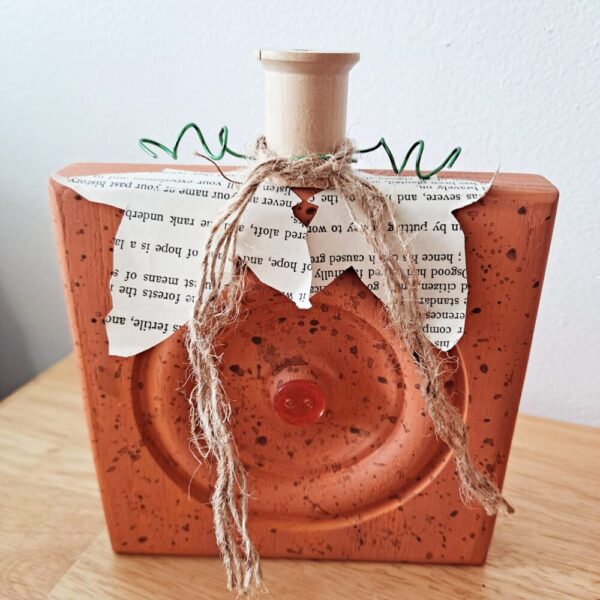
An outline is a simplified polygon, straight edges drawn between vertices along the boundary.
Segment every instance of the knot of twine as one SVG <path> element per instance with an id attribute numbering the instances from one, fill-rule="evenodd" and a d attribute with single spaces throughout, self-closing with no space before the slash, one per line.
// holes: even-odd
<path id="1" fill-rule="evenodd" d="M 460 412 L 445 396 L 443 384 L 443 359 L 422 331 L 425 315 L 418 298 L 419 279 L 407 241 L 402 234 L 389 202 L 377 187 L 360 177 L 350 165 L 355 146 L 347 139 L 333 155 L 309 155 L 297 158 L 283 158 L 269 152 L 263 137 L 257 140 L 256 163 L 223 213 L 212 225 L 201 266 L 201 275 L 187 337 L 187 350 L 196 385 L 189 399 L 192 448 L 203 459 L 210 459 L 217 469 L 211 500 L 216 540 L 226 572 L 228 588 L 243 594 L 260 588 L 262 581 L 259 557 L 248 531 L 248 489 L 245 471 L 239 459 L 235 442 L 228 424 L 232 412 L 219 378 L 219 359 L 214 348 L 216 339 L 225 326 L 239 319 L 247 265 L 237 257 L 237 241 L 240 222 L 259 185 L 267 180 L 291 187 L 333 189 L 345 200 L 352 216 L 361 229 L 382 267 L 387 285 L 387 319 L 392 332 L 402 340 L 422 378 L 421 388 L 427 412 L 437 436 L 452 450 L 463 502 L 477 501 L 489 516 L 499 511 L 514 512 L 495 484 L 476 469 L 468 453 L 467 431 Z M 232 261 L 234 268 L 230 280 L 224 276 L 227 261 Z M 403 269 L 394 256 L 404 256 Z"/>

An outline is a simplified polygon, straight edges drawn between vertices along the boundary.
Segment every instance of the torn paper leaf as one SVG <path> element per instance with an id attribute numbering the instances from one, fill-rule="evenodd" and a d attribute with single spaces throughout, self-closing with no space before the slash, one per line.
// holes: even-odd
<path id="1" fill-rule="evenodd" d="M 420 280 L 418 295 L 426 310 L 425 334 L 438 348 L 448 350 L 456 344 L 463 334 L 468 290 L 464 246 L 464 235 L 452 211 L 474 202 L 486 193 L 490 185 L 472 181 L 445 179 L 421 180 L 415 177 L 384 176 L 361 173 L 363 177 L 378 187 L 392 204 L 401 233 L 409 240 L 412 255 Z M 366 220 L 355 224 L 345 203 L 335 192 L 325 189 L 310 200 L 320 208 L 311 223 L 308 239 L 309 249 L 313 263 L 312 294 L 317 293 L 351 266 L 368 288 L 385 303 L 388 292 L 380 264 L 359 228 Z M 406 268 L 408 262 L 400 255 L 396 258 L 400 268 Z M 393 229 L 390 222 L 387 229 Z"/>
<path id="2" fill-rule="evenodd" d="M 189 320 L 192 312 L 204 248 L 211 226 L 238 188 L 219 174 L 172 170 L 160 172 L 111 174 L 54 179 L 91 201 L 109 204 L 125 210 L 115 241 L 114 270 L 111 285 L 113 308 L 106 319 L 110 355 L 129 356 L 144 351 L 166 338 Z M 238 253 L 262 282 L 282 292 L 301 308 L 310 308 L 310 298 L 348 268 L 353 267 L 366 285 L 382 300 L 386 299 L 385 283 L 378 263 L 360 231 L 360 224 L 353 223 L 346 204 L 330 190 L 319 192 L 312 200 L 320 208 L 308 229 L 294 217 L 291 208 L 301 200 L 288 188 L 264 183 L 258 189 L 239 226 Z M 422 181 L 411 177 L 386 177 L 361 174 L 371 180 L 390 198 L 401 228 L 411 239 L 412 252 L 421 276 L 420 299 L 427 308 L 426 335 L 438 348 L 449 349 L 460 339 L 464 325 L 467 290 L 464 257 L 464 236 L 450 211 L 475 201 L 485 193 L 487 186 L 473 181 L 441 180 Z"/>
<path id="3" fill-rule="evenodd" d="M 211 226 L 237 188 L 218 174 L 170 171 L 166 172 L 109 174 L 68 178 L 54 176 L 58 182 L 74 190 L 88 200 L 113 205 L 125 211 L 115 239 L 113 274 L 110 282 L 113 308 L 106 318 L 110 355 L 130 356 L 152 347 L 173 333 L 190 318 L 195 297 L 202 257 Z M 302 307 L 307 307 L 310 284 L 310 259 L 305 239 L 306 229 L 293 215 L 291 208 L 301 200 L 287 188 L 266 184 L 260 186 L 241 222 L 238 237 L 238 252 L 261 280 L 285 294 Z"/>
<path id="4" fill-rule="evenodd" d="M 307 229 L 293 214 L 292 207 L 300 202 L 300 198 L 294 194 L 290 188 L 263 184 L 258 189 L 242 218 L 243 228 L 238 235 L 238 253 L 262 282 L 286 294 L 300 308 L 310 308 L 309 293 L 311 282 L 311 263 L 306 241 Z"/>

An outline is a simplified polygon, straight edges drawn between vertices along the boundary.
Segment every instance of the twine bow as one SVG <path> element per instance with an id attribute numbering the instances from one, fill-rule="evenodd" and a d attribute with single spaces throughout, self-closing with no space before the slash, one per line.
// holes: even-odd
<path id="1" fill-rule="evenodd" d="M 188 328 L 187 349 L 196 385 L 189 399 L 190 408 L 191 444 L 201 457 L 212 461 L 217 469 L 211 500 L 216 540 L 227 575 L 228 588 L 243 594 L 260 587 L 262 582 L 259 557 L 248 531 L 248 490 L 246 477 L 228 422 L 232 412 L 219 378 L 219 359 L 214 350 L 216 338 L 226 325 L 239 319 L 247 265 L 237 257 L 238 226 L 259 185 L 268 180 L 291 187 L 332 189 L 345 199 L 353 219 L 358 224 L 381 264 L 387 286 L 388 299 L 385 303 L 389 327 L 404 343 L 421 375 L 426 409 L 438 437 L 452 450 L 463 502 L 477 501 L 490 516 L 500 510 L 514 512 L 494 483 L 477 470 L 468 453 L 467 431 L 459 411 L 445 396 L 442 380 L 443 361 L 423 332 L 424 312 L 418 298 L 419 279 L 408 245 L 397 224 L 393 210 L 384 195 L 374 185 L 360 177 L 350 165 L 355 146 L 347 139 L 333 155 L 309 155 L 298 158 L 286 158 L 274 155 L 267 150 L 265 138 L 257 140 L 256 164 L 223 213 L 213 224 L 206 245 L 193 312 Z M 226 261 L 233 261 L 234 272 L 230 279 L 225 277 Z M 403 269 L 394 256 L 405 256 Z"/>

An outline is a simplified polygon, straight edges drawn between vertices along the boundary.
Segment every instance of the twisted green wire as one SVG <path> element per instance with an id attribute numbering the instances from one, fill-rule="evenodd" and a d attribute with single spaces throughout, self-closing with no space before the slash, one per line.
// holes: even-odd
<path id="1" fill-rule="evenodd" d="M 229 148 L 228 144 L 229 130 L 228 126 L 223 126 L 218 133 L 220 148 L 217 152 L 212 152 L 208 145 L 200 128 L 194 123 L 189 123 L 180 131 L 174 146 L 170 148 L 159 142 L 148 138 L 142 138 L 137 142 L 143 150 L 153 158 L 157 160 L 158 154 L 151 147 L 157 148 L 169 155 L 173 160 L 177 160 L 179 147 L 182 139 L 190 128 L 196 133 L 206 155 L 213 161 L 220 161 L 227 154 L 236 158 L 244 159 L 248 157 Z M 422 172 L 421 163 L 426 143 L 422 140 L 416 141 L 409 149 L 398 168 L 394 155 L 383 136 L 377 144 L 369 148 L 357 150 L 356 154 L 366 154 L 383 148 L 390 162 L 394 174 L 401 175 L 415 150 L 417 151 L 415 170 L 417 177 L 423 180 L 427 180 L 446 168 L 452 168 L 462 151 L 461 147 L 455 147 L 440 165 L 427 173 Z M 329 157 L 324 153 L 323 158 Z"/>
<path id="2" fill-rule="evenodd" d="M 400 175 L 404 170 L 413 152 L 418 148 L 415 164 L 415 170 L 416 174 L 420 179 L 427 180 L 441 171 L 445 168 L 451 168 L 455 163 L 462 151 L 461 147 L 455 147 L 446 158 L 441 165 L 427 173 L 423 173 L 421 169 L 421 162 L 425 147 L 425 143 L 422 139 L 417 141 L 409 148 L 399 168 L 397 165 L 394 156 L 385 139 L 382 137 L 377 144 L 370 148 L 358 150 L 357 154 L 363 154 L 375 151 L 381 147 L 383 148 L 387 155 L 394 173 Z"/>
<path id="3" fill-rule="evenodd" d="M 227 126 L 222 127 L 218 133 L 218 137 L 221 148 L 216 154 L 212 152 L 206 142 L 203 134 L 199 127 L 194 123 L 188 123 L 180 132 L 172 149 L 169 148 L 161 143 L 148 138 L 142 138 L 138 141 L 138 145 L 147 153 L 155 159 L 158 158 L 158 154 L 149 148 L 150 145 L 158 148 L 170 156 L 174 160 L 178 160 L 178 150 L 182 139 L 191 128 L 197 135 L 205 153 L 214 161 L 219 161 L 227 154 L 242 159 L 246 159 L 247 157 L 230 149 L 227 144 L 228 142 L 229 130 Z"/>

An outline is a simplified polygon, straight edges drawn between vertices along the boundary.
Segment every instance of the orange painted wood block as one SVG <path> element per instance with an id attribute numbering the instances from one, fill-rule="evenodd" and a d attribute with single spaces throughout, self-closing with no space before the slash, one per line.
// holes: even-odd
<path id="1" fill-rule="evenodd" d="M 313 298 L 313 309 L 303 310 L 252 276 L 245 302 L 246 318 L 220 335 L 221 377 L 233 409 L 232 425 L 242 461 L 249 473 L 251 531 L 262 556 L 480 564 L 485 560 L 495 521 L 477 506 L 466 507 L 460 499 L 450 452 L 435 436 L 425 412 L 414 367 L 399 343 L 383 328 L 380 303 L 350 270 Z M 91 440 L 110 536 L 116 552 L 216 555 L 209 501 L 212 474 L 208 465 L 199 466 L 190 453 L 186 395 L 191 388 L 183 340 L 184 328 L 154 348 L 132 358 L 109 357 L 103 319 L 110 309 L 109 285 L 114 237 L 123 212 L 112 207 L 92 203 L 52 181 L 51 198 L 71 322 L 81 371 Z M 558 199 L 557 190 L 540 176 L 499 174 L 490 192 L 479 202 L 455 212 L 465 232 L 470 290 L 465 334 L 451 354 L 460 357 L 460 368 L 446 379 L 446 389 L 463 414 L 470 431 L 470 450 L 481 470 L 502 485 L 529 352 Z M 80 164 L 65 168 L 63 175 L 160 170 L 165 165 Z M 296 398 L 276 394 L 287 381 L 304 393 Z M 489 179 L 484 174 L 452 173 L 451 178 Z M 309 192 L 304 189 L 302 210 L 310 215 Z"/>

